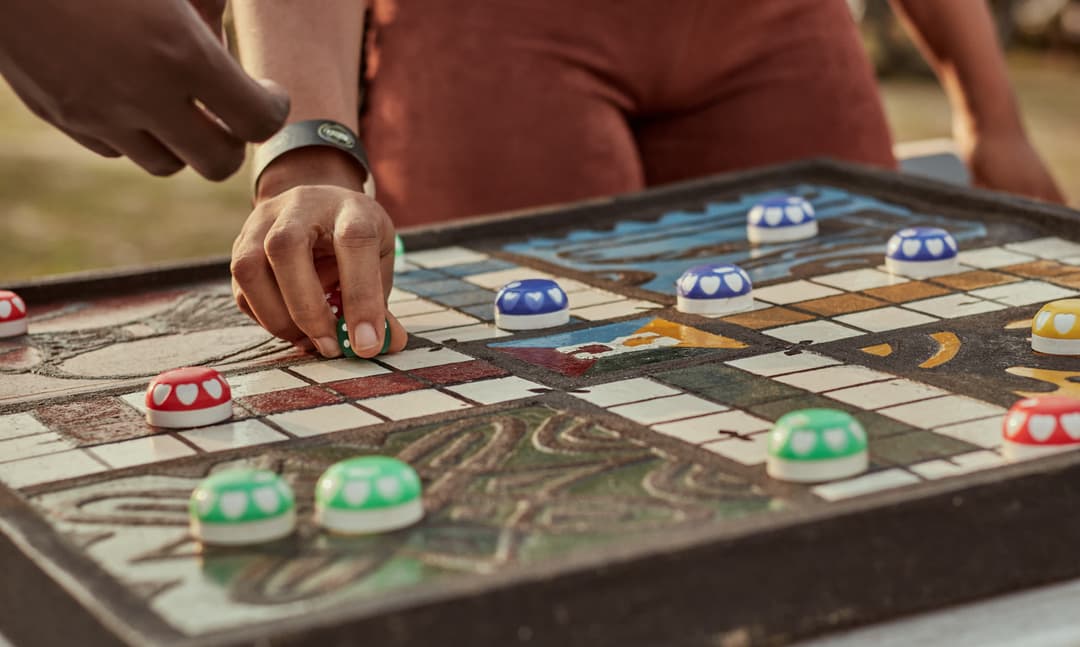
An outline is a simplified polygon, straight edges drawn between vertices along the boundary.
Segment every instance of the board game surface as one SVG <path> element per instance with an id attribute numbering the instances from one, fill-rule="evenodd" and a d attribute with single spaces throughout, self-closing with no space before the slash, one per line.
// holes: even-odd
<path id="1" fill-rule="evenodd" d="M 770 643 L 1076 575 L 1080 457 L 1071 453 L 1009 465 L 1000 454 L 1001 416 L 1022 395 L 1055 393 L 1080 397 L 1080 360 L 1033 354 L 1029 342 L 1031 317 L 1044 302 L 1080 294 L 1080 219 L 1075 212 L 826 162 L 812 162 L 700 182 L 638 195 L 406 234 L 407 266 L 397 274 L 389 305 L 412 335 L 407 351 L 371 360 L 319 360 L 270 337 L 235 309 L 222 264 L 14 286 L 30 304 L 30 335 L 0 342 L 0 629 L 17 641 L 186 645 L 333 640 L 406 645 L 734 645 Z M 425 521 L 406 530 L 355 539 L 326 535 L 310 519 L 313 483 L 325 467 L 345 457 L 371 453 L 397 456 L 415 466 L 424 484 Z M 301 529 L 287 540 L 246 548 L 202 549 L 187 534 L 187 497 L 201 477 L 236 464 L 276 469 L 295 487 Z M 821 405 L 853 412 L 870 436 L 871 469 L 856 478 L 808 486 L 782 484 L 765 476 L 765 441 L 771 422 L 791 410 Z M 237 407 L 232 422 L 186 431 L 158 432 L 143 421 L 143 390 L 154 374 L 181 365 L 212 365 L 228 377 Z M 755 309 L 714 319 L 675 311 L 673 282 L 686 267 L 707 262 L 737 262 L 755 281 Z M 573 319 L 562 328 L 510 334 L 492 327 L 494 292 L 509 280 L 553 276 L 569 295 Z M 961 244 L 959 272 L 921 281 L 894 278 L 881 268 L 885 240 L 910 225 L 944 226 Z M 745 213 L 755 201 L 778 192 L 802 195 L 816 208 L 822 232 L 812 240 L 753 248 L 745 243 Z"/>

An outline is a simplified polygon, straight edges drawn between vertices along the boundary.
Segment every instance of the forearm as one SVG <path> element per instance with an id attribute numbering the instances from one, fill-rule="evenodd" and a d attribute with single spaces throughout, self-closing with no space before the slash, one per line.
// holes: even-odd
<path id="1" fill-rule="evenodd" d="M 992 16 L 985 0 L 891 0 L 893 7 L 906 22 L 940 80 L 954 109 L 954 122 L 959 135 L 984 132 L 1006 133 L 1022 131 L 1021 121 Z"/>
<path id="2" fill-rule="evenodd" d="M 249 73 L 262 78 L 270 78 L 285 87 L 293 101 L 288 123 L 314 119 L 331 119 L 342 123 L 356 131 L 358 116 L 358 83 L 365 3 L 361 0 L 321 0 L 317 4 L 297 0 L 233 0 L 232 5 L 241 60 Z M 303 149 L 289 154 L 290 163 L 274 164 L 266 170 L 260 183 L 260 194 L 275 194 L 296 184 L 319 180 L 323 182 L 351 186 L 362 179 L 354 162 L 329 149 L 325 151 Z"/>

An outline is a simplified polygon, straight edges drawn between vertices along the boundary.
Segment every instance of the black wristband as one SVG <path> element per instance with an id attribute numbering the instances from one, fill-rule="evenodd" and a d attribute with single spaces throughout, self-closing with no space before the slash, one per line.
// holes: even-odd
<path id="1" fill-rule="evenodd" d="M 375 197 L 375 183 L 365 151 L 357 136 L 346 126 L 335 121 L 318 119 L 289 124 L 263 144 L 257 148 L 254 157 L 254 165 L 253 194 L 257 191 L 259 178 L 270 163 L 285 153 L 296 149 L 317 146 L 331 147 L 347 153 L 357 161 L 366 173 L 363 189 L 364 193 L 371 197 Z"/>

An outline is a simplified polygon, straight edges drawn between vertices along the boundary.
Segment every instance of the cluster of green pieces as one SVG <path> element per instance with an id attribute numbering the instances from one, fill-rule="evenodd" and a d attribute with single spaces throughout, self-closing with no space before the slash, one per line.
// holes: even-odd
<path id="1" fill-rule="evenodd" d="M 423 515 L 421 481 L 413 468 L 398 459 L 381 456 L 363 456 L 342 461 L 329 467 L 319 479 L 315 493 L 315 519 L 329 531 L 349 534 L 387 531 L 416 523 Z M 271 541 L 292 533 L 296 524 L 296 509 L 293 491 L 281 476 L 269 470 L 249 469 L 232 469 L 213 474 L 202 481 L 193 492 L 190 501 L 191 530 L 196 539 L 208 544 L 238 545 Z"/>

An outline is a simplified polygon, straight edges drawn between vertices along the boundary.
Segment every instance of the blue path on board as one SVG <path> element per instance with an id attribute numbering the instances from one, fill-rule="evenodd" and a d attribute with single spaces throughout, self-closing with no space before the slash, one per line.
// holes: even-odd
<path id="1" fill-rule="evenodd" d="M 736 263 L 748 272 L 755 284 L 793 277 L 795 268 L 808 263 L 821 264 L 826 272 L 878 266 L 883 262 L 885 243 L 897 229 L 917 225 L 940 226 L 949 230 L 963 249 L 965 243 L 986 235 L 986 229 L 980 222 L 916 212 L 904 207 L 832 187 L 801 184 L 787 189 L 742 195 L 738 200 L 707 203 L 702 211 L 671 211 L 652 221 L 623 221 L 608 229 L 575 230 L 560 238 L 534 238 L 504 246 L 506 251 L 539 259 L 564 267 L 600 275 L 644 271 L 653 275 L 639 287 L 662 294 L 671 294 L 675 280 L 690 266 L 706 263 Z M 819 224 L 834 219 L 843 219 L 844 228 L 823 227 L 823 232 L 814 239 L 774 245 L 750 246 L 746 239 L 746 212 L 764 198 L 801 194 L 812 202 Z"/>

